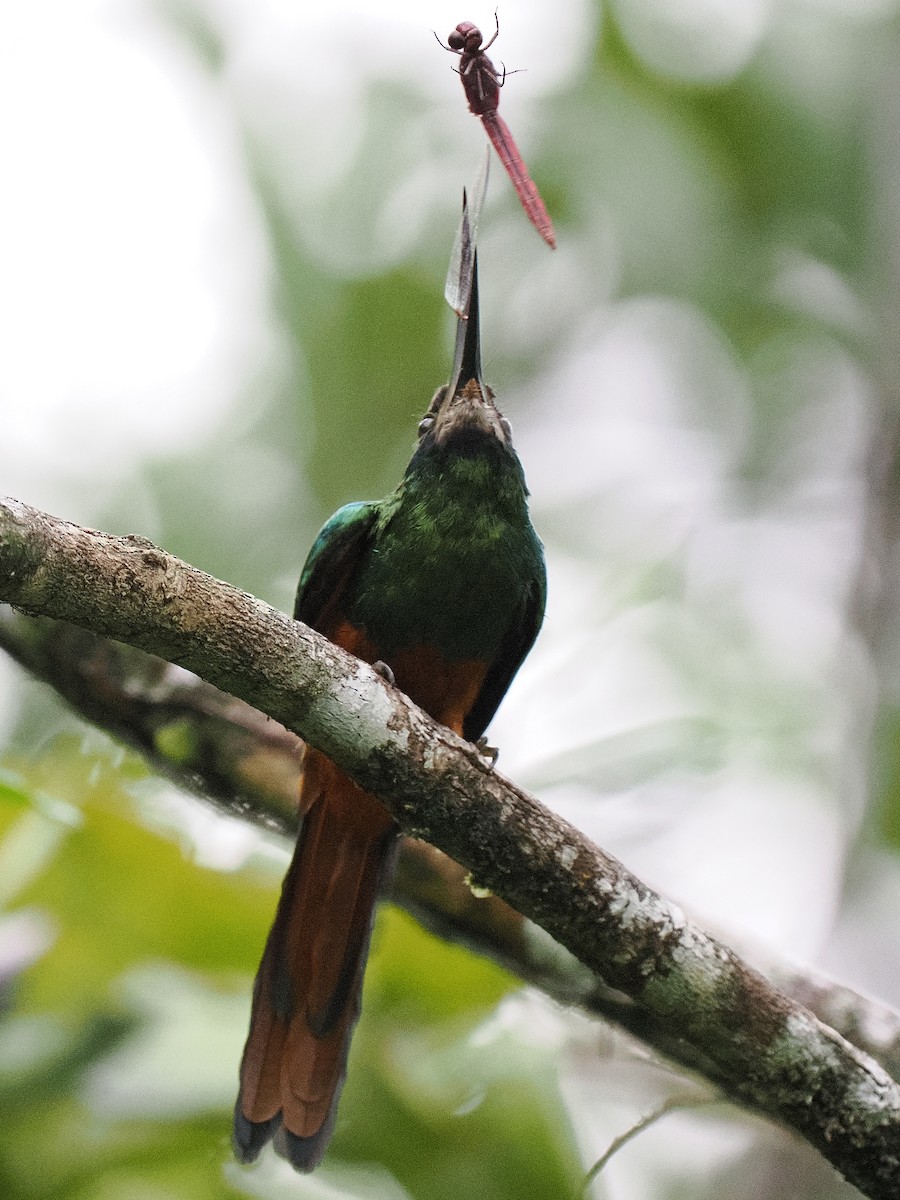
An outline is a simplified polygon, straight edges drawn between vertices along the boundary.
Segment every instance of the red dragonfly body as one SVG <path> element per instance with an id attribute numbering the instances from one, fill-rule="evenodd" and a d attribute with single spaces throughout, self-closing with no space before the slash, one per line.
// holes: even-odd
<path id="1" fill-rule="evenodd" d="M 481 32 L 472 22 L 462 22 L 450 33 L 446 48 L 460 57 L 459 71 L 470 111 L 481 119 L 488 136 L 511 180 L 522 205 L 532 223 L 544 239 L 552 248 L 556 247 L 555 233 L 547 210 L 520 154 L 508 126 L 498 112 L 499 94 L 502 78 L 485 51 L 496 41 L 500 26 L 484 46 Z"/>

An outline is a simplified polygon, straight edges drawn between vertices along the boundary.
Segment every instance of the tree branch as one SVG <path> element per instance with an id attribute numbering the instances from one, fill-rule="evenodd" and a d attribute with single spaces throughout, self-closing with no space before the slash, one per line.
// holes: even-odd
<path id="1" fill-rule="evenodd" d="M 34 676 L 51 685 L 80 715 L 140 752 L 158 772 L 227 812 L 294 837 L 303 741 L 277 722 L 194 675 L 159 658 L 65 622 L 24 616 L 0 605 L 0 647 Z M 558 1001 L 616 1023 L 667 1055 L 671 1038 L 664 1027 L 649 1028 L 626 996 L 609 988 L 541 930 L 495 896 L 473 893 L 462 867 L 426 842 L 406 837 L 391 886 L 391 898 L 438 935 L 487 956 Z M 752 958 L 771 982 L 880 1063 L 895 1079 L 900 1075 L 900 1013 L 810 968 L 771 958 L 760 965 L 758 950 Z"/>
<path id="2" fill-rule="evenodd" d="M 264 711 L 329 755 L 361 785 L 382 799 L 406 831 L 433 843 L 464 865 L 478 881 L 534 921 L 609 985 L 628 996 L 640 1022 L 667 1030 L 669 1056 L 705 1074 L 730 1097 L 796 1129 L 867 1196 L 886 1199 L 900 1194 L 900 1088 L 878 1065 L 765 980 L 574 829 L 490 768 L 475 749 L 426 716 L 366 665 L 269 606 L 174 559 L 139 537 L 117 538 L 66 523 L 11 500 L 0 503 L 0 598 L 27 612 L 70 621 L 177 663 Z"/>

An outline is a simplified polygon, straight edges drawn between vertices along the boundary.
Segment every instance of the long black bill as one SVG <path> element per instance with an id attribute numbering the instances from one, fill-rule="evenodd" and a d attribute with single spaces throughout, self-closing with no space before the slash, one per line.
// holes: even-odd
<path id="1" fill-rule="evenodd" d="M 460 258 L 460 272 L 471 272 L 471 283 L 469 288 L 464 288 L 461 279 L 461 290 L 467 290 L 469 295 L 467 311 L 458 317 L 454 362 L 448 394 L 454 396 L 470 381 L 476 381 L 484 393 L 481 369 L 477 250 L 473 243 L 468 217 L 467 197 L 464 190 L 463 197 L 462 242 Z"/>
<path id="2" fill-rule="evenodd" d="M 469 381 L 476 381 L 484 393 L 483 381 L 481 377 L 480 330 L 478 294 L 477 250 L 473 258 L 473 269 L 468 315 L 458 319 L 453 369 L 450 383 L 449 394 L 456 396 Z"/>

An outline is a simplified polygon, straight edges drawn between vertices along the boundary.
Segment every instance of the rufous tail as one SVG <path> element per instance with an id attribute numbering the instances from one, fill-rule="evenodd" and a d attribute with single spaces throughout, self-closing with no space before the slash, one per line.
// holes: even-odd
<path id="1" fill-rule="evenodd" d="M 307 750 L 300 807 L 306 814 L 254 986 L 250 1030 L 240 1069 L 240 1087 L 233 1123 L 236 1155 L 246 1163 L 254 1160 L 269 1138 L 298 1171 L 311 1171 L 321 1161 L 332 1133 L 353 1028 L 358 1017 L 363 974 L 379 887 L 393 860 L 398 830 L 383 805 L 359 788 L 320 753 Z"/>

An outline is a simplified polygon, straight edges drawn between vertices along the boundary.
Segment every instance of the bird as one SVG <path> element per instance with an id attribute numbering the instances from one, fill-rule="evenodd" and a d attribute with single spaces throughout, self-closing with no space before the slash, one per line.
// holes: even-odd
<path id="1" fill-rule="evenodd" d="M 459 318 L 451 381 L 438 389 L 418 426 L 417 444 L 399 486 L 383 500 L 345 504 L 326 522 L 313 544 L 301 573 L 293 616 L 370 664 L 432 717 L 471 742 L 484 744 L 484 732 L 539 632 L 545 610 L 546 576 L 543 548 L 530 520 L 525 476 L 512 442 L 511 429 L 482 378 L 476 251 L 468 311 Z M 389 877 L 401 830 L 379 799 L 360 788 L 320 751 L 306 747 L 300 789 L 300 831 L 253 989 L 250 1028 L 240 1067 L 240 1086 L 234 1113 L 233 1144 L 239 1161 L 253 1162 L 268 1142 L 301 1173 L 318 1166 L 333 1134 L 353 1030 L 359 1014 L 363 978 L 377 897 Z"/>

